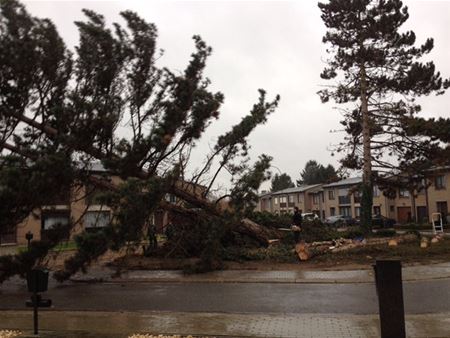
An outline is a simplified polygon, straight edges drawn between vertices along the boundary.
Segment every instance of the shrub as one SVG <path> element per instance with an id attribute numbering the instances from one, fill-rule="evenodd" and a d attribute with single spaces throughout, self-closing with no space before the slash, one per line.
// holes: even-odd
<path id="1" fill-rule="evenodd" d="M 354 229 L 352 230 L 351 230 L 341 233 L 341 237 L 350 239 L 354 239 L 360 237 L 365 237 L 365 236 L 364 232 L 360 229 Z"/>

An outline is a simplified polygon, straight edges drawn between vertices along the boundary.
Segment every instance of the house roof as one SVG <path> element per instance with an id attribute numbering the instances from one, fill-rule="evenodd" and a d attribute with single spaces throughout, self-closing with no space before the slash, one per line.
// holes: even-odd
<path id="1" fill-rule="evenodd" d="M 323 186 L 323 188 L 327 188 L 343 186 L 355 185 L 356 184 L 362 183 L 362 177 L 352 177 L 354 178 L 349 178 L 335 182 L 328 184 Z"/>
<path id="2" fill-rule="evenodd" d="M 317 184 L 313 185 L 305 185 L 297 187 L 289 188 L 274 192 L 270 193 L 272 195 L 280 195 L 284 194 L 297 193 L 304 192 L 308 190 L 314 188 L 319 187 L 322 185 L 320 184 Z"/>

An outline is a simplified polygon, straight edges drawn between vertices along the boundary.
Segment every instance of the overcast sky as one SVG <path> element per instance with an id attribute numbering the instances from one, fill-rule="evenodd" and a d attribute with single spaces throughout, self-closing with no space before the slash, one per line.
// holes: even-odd
<path id="1" fill-rule="evenodd" d="M 258 88 L 266 89 L 269 98 L 281 94 L 280 106 L 265 125 L 258 128 L 251 137 L 253 159 L 263 152 L 272 156 L 274 166 L 287 173 L 295 180 L 308 160 L 314 159 L 325 165 L 330 163 L 338 167 L 338 158 L 332 157 L 328 148 L 342 139 L 343 134 L 329 131 L 339 129 L 340 116 L 332 103 L 322 104 L 316 93 L 325 82 L 319 78 L 326 57 L 325 46 L 321 41 L 325 31 L 316 0 L 281 1 L 128 1 L 24 1 L 28 9 L 35 16 L 52 18 L 69 47 L 73 47 L 78 42 L 78 33 L 73 21 L 82 19 L 81 8 L 92 9 L 104 15 L 108 22 L 120 21 L 118 14 L 122 10 L 131 9 L 147 20 L 156 24 L 159 31 L 158 45 L 165 52 L 160 64 L 179 71 L 184 69 L 193 50 L 192 35 L 199 34 L 214 50 L 207 64 L 206 75 L 212 82 L 212 89 L 224 93 L 225 99 L 220 119 L 216 121 L 202 140 L 198 150 L 204 152 L 216 137 L 242 118 L 256 101 Z M 450 77 L 450 1 L 404 0 L 409 9 L 410 17 L 403 28 L 414 30 L 420 43 L 428 37 L 434 37 L 435 47 L 430 56 L 445 77 Z M 438 97 L 432 96 L 422 100 L 424 116 L 450 116 L 450 93 Z"/>

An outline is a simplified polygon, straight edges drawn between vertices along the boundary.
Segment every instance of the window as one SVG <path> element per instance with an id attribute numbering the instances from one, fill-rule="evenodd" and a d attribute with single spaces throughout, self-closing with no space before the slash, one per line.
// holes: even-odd
<path id="1" fill-rule="evenodd" d="M 374 205 L 373 210 L 374 215 L 380 215 L 381 213 L 381 207 L 379 206 L 375 206 Z"/>
<path id="2" fill-rule="evenodd" d="M 280 197 L 280 203 L 286 203 L 287 202 L 287 198 L 284 196 L 282 197 Z"/>
<path id="3" fill-rule="evenodd" d="M 354 194 L 354 202 L 357 203 L 361 203 L 361 193 L 359 191 L 355 191 Z"/>
<path id="4" fill-rule="evenodd" d="M 435 177 L 435 189 L 445 189 L 445 177 L 444 175 L 440 175 Z"/>
<path id="5" fill-rule="evenodd" d="M 84 216 L 84 222 L 85 228 L 97 228 L 104 227 L 108 225 L 110 221 L 110 212 L 108 211 L 88 211 Z"/>
<path id="6" fill-rule="evenodd" d="M 392 214 L 395 210 L 395 208 L 392 204 L 390 207 L 390 211 Z"/>
<path id="7" fill-rule="evenodd" d="M 336 208 L 332 207 L 330 209 L 330 216 L 335 216 L 335 209 Z"/>
<path id="8" fill-rule="evenodd" d="M 64 211 L 44 211 L 42 217 L 42 229 L 44 230 L 48 230 L 60 225 L 64 226 L 69 224 L 70 218 L 70 212 L 66 210 Z"/>
<path id="9" fill-rule="evenodd" d="M 320 196 L 318 194 L 314 194 L 313 197 L 313 204 L 319 204 L 319 202 Z"/>
<path id="10" fill-rule="evenodd" d="M 278 205 L 278 197 L 275 197 L 274 200 L 274 205 Z"/>
<path id="11" fill-rule="evenodd" d="M 399 197 L 402 198 L 406 198 L 410 197 L 410 193 L 409 190 L 402 188 L 400 189 L 399 190 Z"/>
<path id="12" fill-rule="evenodd" d="M 0 232 L 0 245 L 3 244 L 15 244 L 16 242 L 16 226 L 13 226 L 13 227 L 6 229 L 2 229 Z"/>
<path id="13" fill-rule="evenodd" d="M 425 195 L 427 187 L 427 183 L 425 179 L 422 179 L 417 189 L 417 194 L 420 195 Z"/>
<path id="14" fill-rule="evenodd" d="M 329 190 L 328 193 L 328 199 L 330 200 L 334 200 L 335 198 L 334 190 Z"/>
<path id="15" fill-rule="evenodd" d="M 360 217 L 360 207 L 355 207 L 355 217 L 358 218 Z"/>
<path id="16" fill-rule="evenodd" d="M 448 208 L 446 200 L 441 202 L 436 202 L 437 210 L 437 212 L 441 213 L 443 216 L 444 217 L 446 216 L 448 212 Z"/>
<path id="17" fill-rule="evenodd" d="M 165 196 L 165 200 L 170 203 L 173 204 L 175 204 L 177 200 L 175 195 L 170 194 L 166 194 Z"/>
<path id="18" fill-rule="evenodd" d="M 289 195 L 288 200 L 289 198 L 289 203 L 294 203 L 294 195 Z"/>
<path id="19" fill-rule="evenodd" d="M 373 188 L 373 197 L 379 197 L 380 195 L 380 191 L 378 187 L 379 186 L 374 185 Z"/>
<path id="20" fill-rule="evenodd" d="M 348 189 L 339 189 L 338 193 L 339 197 L 339 204 L 351 204 L 350 197 Z"/>
<path id="21" fill-rule="evenodd" d="M 351 218 L 352 214 L 351 211 L 351 207 L 340 207 L 339 210 L 340 210 L 340 214 L 344 216 L 350 216 Z"/>

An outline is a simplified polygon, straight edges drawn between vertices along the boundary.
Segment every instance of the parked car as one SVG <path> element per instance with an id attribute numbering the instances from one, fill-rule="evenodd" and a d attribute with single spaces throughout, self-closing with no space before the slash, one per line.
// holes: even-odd
<path id="1" fill-rule="evenodd" d="M 391 228 L 396 224 L 396 220 L 389 218 L 386 217 L 379 214 L 372 216 L 372 226 L 374 227 L 387 228 Z"/>
<path id="2" fill-rule="evenodd" d="M 326 225 L 335 226 L 339 226 L 354 225 L 356 222 L 353 218 L 349 216 L 339 215 L 334 215 L 336 216 L 331 216 L 325 219 L 325 223 Z"/>
<path id="3" fill-rule="evenodd" d="M 303 221 L 312 221 L 320 219 L 318 218 L 320 217 L 316 214 L 314 213 L 302 213 L 302 217 Z"/>

